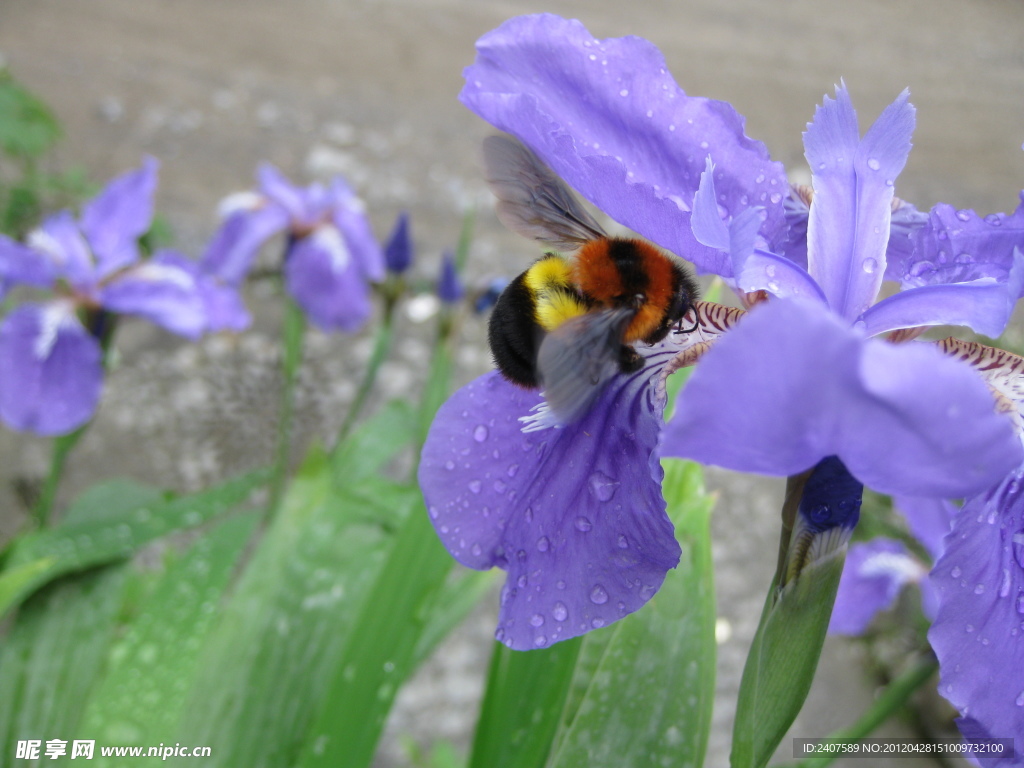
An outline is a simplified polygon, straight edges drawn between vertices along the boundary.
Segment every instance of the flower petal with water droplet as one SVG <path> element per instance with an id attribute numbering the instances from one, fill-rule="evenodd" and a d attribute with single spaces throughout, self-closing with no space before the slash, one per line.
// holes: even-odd
<path id="1" fill-rule="evenodd" d="M 940 663 L 941 675 L 939 690 L 963 715 L 957 722 L 964 737 L 1014 738 L 1017 745 L 1024 744 L 1024 680 L 1018 672 L 1024 668 L 1024 535 L 1024 491 L 1021 472 L 1016 472 L 992 490 L 968 500 L 956 518 L 952 531 L 946 538 L 946 549 L 932 571 L 931 580 L 936 587 L 939 604 L 938 613 L 928 636 Z M 1016 762 L 978 755 L 981 766 L 1017 766 Z M 989 523 L 990 511 L 998 513 Z"/>
<path id="2" fill-rule="evenodd" d="M 586 416 L 571 425 L 523 433 L 520 419 L 541 401 L 539 394 L 510 384 L 496 372 L 479 378 L 456 393 L 439 411 L 424 447 L 418 478 L 434 525 L 447 549 L 463 564 L 480 569 L 498 566 L 509 572 L 503 591 L 498 635 L 514 649 L 528 649 L 560 641 L 609 624 L 642 606 L 656 591 L 681 554 L 660 491 L 661 467 L 653 453 L 660 433 L 661 408 L 648 381 L 658 370 L 646 369 L 635 375 L 615 377 Z M 486 426 L 488 445 L 501 445 L 500 458 L 479 448 L 480 425 Z M 543 633 L 538 632 L 537 616 L 543 617 Z M 495 488 L 494 480 L 502 479 L 502 493 Z"/>

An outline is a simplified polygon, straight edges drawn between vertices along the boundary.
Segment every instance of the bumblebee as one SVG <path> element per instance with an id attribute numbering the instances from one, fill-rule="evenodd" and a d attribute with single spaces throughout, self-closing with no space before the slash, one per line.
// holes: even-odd
<path id="1" fill-rule="evenodd" d="M 492 136 L 484 140 L 483 149 L 486 179 L 498 201 L 496 210 L 500 220 L 511 230 L 554 248 L 511 282 L 497 300 L 489 322 L 489 344 L 497 367 L 507 380 L 527 388 L 542 388 L 549 408 L 558 423 L 568 424 L 585 414 L 611 376 L 639 371 L 644 361 L 632 345 L 638 342 L 654 344 L 664 339 L 674 325 L 682 332 L 682 320 L 698 299 L 697 283 L 680 261 L 643 240 L 608 236 L 563 182 L 524 145 L 506 136 Z"/>

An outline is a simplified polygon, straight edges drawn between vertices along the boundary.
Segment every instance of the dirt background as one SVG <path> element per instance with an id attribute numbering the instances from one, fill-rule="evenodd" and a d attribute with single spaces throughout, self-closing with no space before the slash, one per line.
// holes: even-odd
<path id="1" fill-rule="evenodd" d="M 385 237 L 400 209 L 412 212 L 418 279 L 432 281 L 441 251 L 454 245 L 465 208 L 480 207 L 469 272 L 470 282 L 520 270 L 533 251 L 497 224 L 480 179 L 476 148 L 489 129 L 455 99 L 476 38 L 514 14 L 544 10 L 581 18 L 597 37 L 636 34 L 656 42 L 686 92 L 731 101 L 747 119 L 747 130 L 792 170 L 803 167 L 801 132 L 823 94 L 843 77 L 861 114 L 862 130 L 906 86 L 918 111 L 915 146 L 896 193 L 925 209 L 937 200 L 986 212 L 1012 210 L 1024 181 L 1024 7 L 1018 0 L 868 0 L 856 3 L 803 0 L 520 2 L 480 0 L 0 0 L 0 52 L 15 75 L 54 107 L 68 134 L 54 160 L 57 167 L 82 166 L 97 183 L 137 164 L 145 153 L 162 160 L 158 207 L 173 228 L 178 248 L 197 256 L 215 227 L 215 205 L 225 194 L 250 186 L 257 163 L 268 159 L 298 182 L 343 173 L 366 200 L 378 236 Z M 195 488 L 270 457 L 276 396 L 276 300 L 258 285 L 248 292 L 257 327 L 243 337 L 186 345 L 142 324 L 128 325 L 120 341 L 121 364 L 110 378 L 99 418 L 72 461 L 63 499 L 99 478 L 119 474 L 183 489 Z M 721 493 L 714 520 L 717 586 L 722 624 L 718 699 L 708 765 L 726 764 L 734 694 L 775 556 L 779 483 L 711 470 L 708 482 Z M 378 765 L 404 765 L 399 735 L 464 743 L 471 733 L 494 617 L 490 604 L 444 647 L 399 699 Z M 300 440 L 333 434 L 369 349 L 367 338 L 342 339 L 313 334 L 300 393 Z M 792 735 L 816 737 L 850 722 L 872 697 L 853 646 L 830 639 L 818 682 Z M 0 539 L 10 535 L 22 515 L 14 486 L 41 477 L 48 459 L 44 442 L 4 433 L 0 437 Z M 427 353 L 425 328 L 412 322 L 382 381 L 381 398 L 414 388 Z M 489 366 L 479 320 L 466 320 L 459 380 L 479 374 Z"/>

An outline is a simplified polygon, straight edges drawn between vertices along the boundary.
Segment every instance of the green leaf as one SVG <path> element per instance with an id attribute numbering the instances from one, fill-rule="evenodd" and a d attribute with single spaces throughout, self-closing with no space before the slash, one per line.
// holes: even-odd
<path id="1" fill-rule="evenodd" d="M 359 427 L 350 437 L 338 444 L 331 456 L 337 483 L 353 487 L 359 481 L 371 477 L 401 450 L 411 444 L 415 427 L 415 414 L 411 406 L 405 401 L 390 401 L 370 419 Z"/>
<path id="2" fill-rule="evenodd" d="M 379 576 L 352 627 L 320 712 L 298 764 L 307 768 L 318 766 L 359 768 L 370 764 L 387 715 L 399 687 L 411 673 L 418 659 L 416 652 L 429 624 L 438 593 L 454 561 L 441 544 L 430 523 L 425 507 L 420 503 L 414 508 L 392 546 Z"/>
<path id="3" fill-rule="evenodd" d="M 51 111 L 43 102 L 22 86 L 5 70 L 0 70 L 0 149 L 15 158 L 34 159 L 39 157 L 54 145 L 61 137 L 61 126 Z"/>
<path id="4" fill-rule="evenodd" d="M 265 482 L 266 473 L 261 471 L 242 476 L 207 491 L 166 501 L 160 491 L 125 481 L 113 481 L 96 486 L 83 494 L 69 510 L 63 522 L 55 528 L 38 531 L 23 536 L 10 547 L 5 571 L 26 568 L 33 570 L 35 577 L 21 580 L 18 590 L 9 590 L 5 602 L 0 602 L 0 615 L 43 584 L 61 575 L 128 557 L 143 545 L 170 532 L 199 526 L 241 503 L 257 488 Z M 46 568 L 31 563 L 49 562 Z"/>
<path id="5" fill-rule="evenodd" d="M 568 695 L 575 665 L 582 642 L 581 636 L 542 649 L 527 651 L 514 651 L 496 642 L 469 763 L 470 768 L 519 768 L 523 766 L 543 766 L 547 759 Z"/>
<path id="6" fill-rule="evenodd" d="M 713 498 L 704 493 L 701 469 L 697 465 L 667 459 L 663 463 L 666 473 L 663 490 L 682 550 L 680 565 L 668 574 L 660 590 L 645 607 L 608 628 L 606 636 L 591 632 L 583 646 L 598 645 L 600 656 L 595 667 L 582 665 L 578 674 L 588 681 L 580 703 L 567 707 L 563 731 L 549 765 L 556 767 L 645 765 L 678 766 L 702 764 L 710 728 L 714 693 L 716 647 L 714 638 L 715 610 L 709 524 Z"/>
<path id="7" fill-rule="evenodd" d="M 180 731 L 182 743 L 209 745 L 212 749 L 211 766 L 270 768 L 295 764 L 304 737 L 320 707 L 354 623 L 379 572 L 391 535 L 375 520 L 371 510 L 334 482 L 329 459 L 322 451 L 313 450 L 287 490 L 281 510 L 262 537 L 207 644 L 190 687 Z M 403 511 L 406 515 L 419 495 L 409 494 Z"/>
<path id="8" fill-rule="evenodd" d="M 181 740 L 178 731 L 187 692 L 186 683 L 193 679 L 203 645 L 213 627 L 223 593 L 258 520 L 255 512 L 228 519 L 196 541 L 184 555 L 170 566 L 140 607 L 137 615 L 110 650 L 108 672 L 91 696 L 77 736 L 108 744 L 154 745 L 162 742 L 172 744 Z M 104 758 L 97 755 L 97 766 L 135 765 L 135 758 Z"/>
<path id="9" fill-rule="evenodd" d="M 827 630 L 847 549 L 843 548 L 807 566 L 796 579 L 785 586 L 774 600 L 776 587 L 773 582 L 742 676 L 733 735 L 732 768 L 759 768 L 767 764 L 801 708 L 811 685 Z"/>
<path id="10" fill-rule="evenodd" d="M 414 655 L 414 666 L 425 660 L 444 637 L 463 620 L 485 595 L 491 592 L 499 572 L 494 569 L 487 571 L 477 571 L 466 569 L 457 569 L 455 576 L 451 578 L 437 591 L 432 608 L 418 640 Z"/>
<path id="11" fill-rule="evenodd" d="M 113 634 L 124 591 L 126 565 L 118 564 L 60 580 L 35 594 L 23 605 L 0 650 L 0 753 L 6 760 L 14 755 L 17 740 L 68 738 L 76 731 L 88 694 L 101 672 Z"/>

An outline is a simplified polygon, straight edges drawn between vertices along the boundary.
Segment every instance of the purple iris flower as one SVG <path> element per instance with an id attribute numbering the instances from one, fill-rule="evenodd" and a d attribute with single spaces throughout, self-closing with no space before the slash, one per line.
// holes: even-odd
<path id="1" fill-rule="evenodd" d="M 687 96 L 673 81 L 657 48 L 639 37 L 596 41 L 579 22 L 543 15 L 514 18 L 481 39 L 460 99 L 481 117 L 520 139 L 559 175 L 612 218 L 743 291 L 777 295 L 738 321 L 741 312 L 707 305 L 699 309 L 700 330 L 639 350 L 648 363 L 639 373 L 615 377 L 581 421 L 559 428 L 540 428 L 532 416 L 544 399 L 490 374 L 456 393 L 439 413 L 424 447 L 419 478 L 435 528 L 456 559 L 473 568 L 503 567 L 507 573 L 497 637 L 515 649 L 537 647 L 602 626 L 640 607 L 656 590 L 679 555 L 660 492 L 659 455 L 682 455 L 747 471 L 791 476 L 836 455 L 856 479 L 880 490 L 935 497 L 972 494 L 994 483 L 1024 456 L 1007 420 L 994 412 L 992 395 L 972 370 L 925 344 L 891 345 L 869 337 L 902 328 L 957 322 L 998 334 L 1024 284 L 1024 260 L 1014 246 L 995 269 L 962 282 L 915 283 L 888 303 L 874 304 L 891 253 L 911 275 L 914 255 L 942 237 L 930 220 L 893 198 L 893 183 L 909 153 L 913 110 L 902 95 L 861 142 L 845 88 L 821 108 L 806 137 L 816 187 L 805 202 L 787 183 L 783 167 L 743 133 L 743 120 L 729 104 Z M 713 340 L 662 435 L 663 376 L 703 354 Z M 976 251 L 991 253 L 983 236 Z"/>
<path id="2" fill-rule="evenodd" d="M 196 264 L 168 252 L 143 261 L 137 240 L 149 229 L 153 211 L 152 199 L 157 182 L 157 161 L 149 157 L 141 168 L 114 179 L 93 199 L 86 204 L 78 220 L 66 211 L 52 216 L 28 236 L 24 245 L 0 238 L 0 274 L 8 285 L 18 284 L 53 290 L 56 298 L 46 303 L 24 303 L 9 314 L 0 327 L 0 418 L 12 428 L 47 435 L 65 434 L 87 422 L 96 409 L 102 385 L 102 354 L 99 340 L 112 313 L 140 316 L 172 332 L 193 339 L 205 331 L 239 324 L 239 299 L 221 296 L 216 303 L 226 309 L 218 316 L 211 313 L 217 288 Z"/>
<path id="3" fill-rule="evenodd" d="M 221 276 L 228 284 L 239 284 L 248 272 L 259 249 L 267 240 L 283 232 L 287 238 L 287 251 L 284 264 L 284 275 L 287 290 L 314 324 L 324 330 L 356 331 L 366 321 L 372 310 L 369 282 L 381 282 L 385 275 L 384 253 L 373 234 L 362 202 L 341 178 L 335 177 L 328 187 L 316 183 L 306 188 L 294 186 L 274 167 L 265 164 L 258 171 L 259 191 L 239 193 L 226 199 L 222 206 L 225 219 L 200 262 L 207 271 Z"/>
<path id="4" fill-rule="evenodd" d="M 442 256 L 441 268 L 437 288 L 439 299 L 448 304 L 455 304 L 462 300 L 465 294 L 465 288 L 458 274 L 455 263 L 454 254 L 446 251 Z"/>

